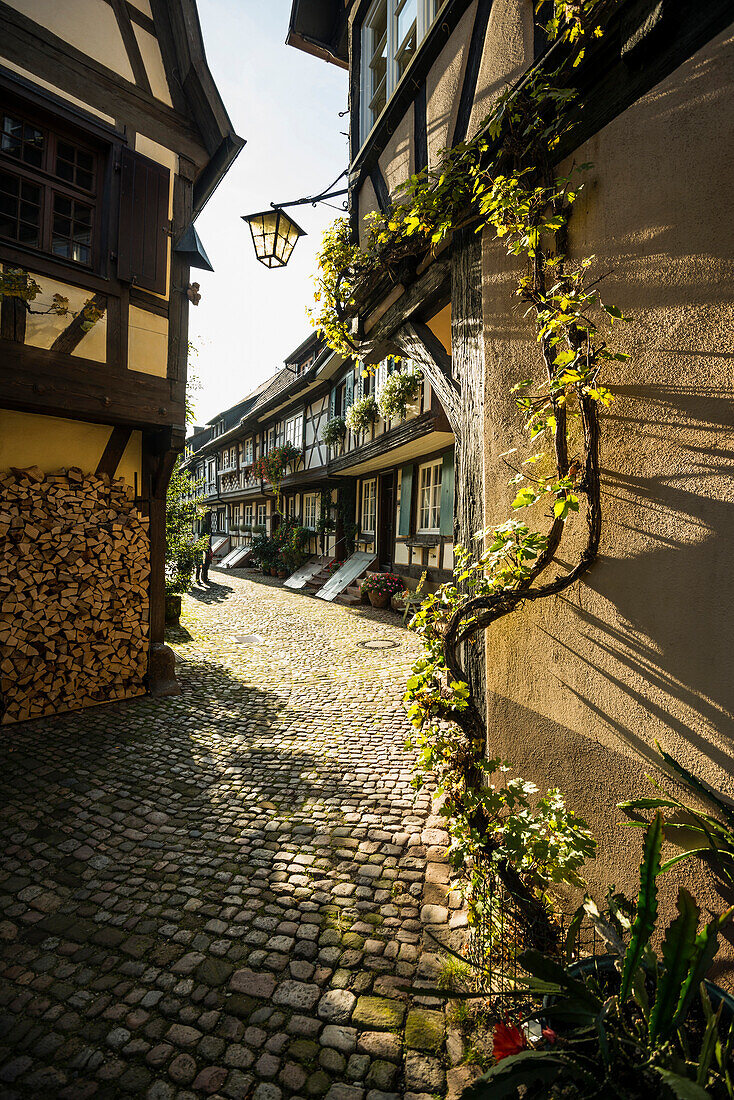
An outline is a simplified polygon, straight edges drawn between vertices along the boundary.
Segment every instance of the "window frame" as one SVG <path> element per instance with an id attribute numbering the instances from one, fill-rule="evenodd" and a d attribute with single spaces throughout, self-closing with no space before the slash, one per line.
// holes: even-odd
<path id="1" fill-rule="evenodd" d="M 300 412 L 285 421 L 284 432 L 284 443 L 289 443 L 301 450 L 303 445 L 304 415 Z"/>
<path id="2" fill-rule="evenodd" d="M 416 525 L 416 533 L 421 534 L 439 534 L 441 517 L 441 494 L 443 457 L 420 465 L 418 469 L 418 485 Z M 424 474 L 431 472 L 430 480 L 424 485 Z M 429 525 L 423 525 L 424 511 Z M 435 526 L 431 524 L 431 519 L 437 519 Z"/>
<path id="3" fill-rule="evenodd" d="M 360 42 L 360 104 L 359 119 L 360 147 L 364 144 L 384 111 L 412 62 L 412 57 L 401 75 L 399 71 L 397 51 L 409 36 L 405 35 L 402 42 L 397 42 L 397 25 L 400 12 L 410 0 L 373 0 L 359 28 Z M 372 32 L 376 15 L 383 5 L 387 8 L 385 102 L 381 109 L 373 115 L 370 104 L 377 93 L 370 95 L 369 76 L 371 72 L 370 62 L 376 54 L 369 36 Z M 417 0 L 415 26 L 416 40 L 413 58 L 419 52 L 421 45 L 434 22 L 442 0 Z"/>
<path id="4" fill-rule="evenodd" d="M 362 480 L 360 510 L 360 533 L 375 536 L 377 524 L 377 477 Z M 371 527 L 367 525 L 366 521 L 372 523 Z"/>
<path id="5" fill-rule="evenodd" d="M 104 142 L 52 113 L 41 110 L 15 96 L 5 85 L 0 83 L 0 119 L 10 116 L 44 133 L 44 144 L 41 167 L 31 165 L 0 150 L 0 170 L 40 189 L 38 246 L 5 236 L 0 237 L 0 246 L 44 258 L 80 273 L 102 274 L 104 252 L 104 213 L 106 205 L 108 165 L 113 143 Z M 53 251 L 54 196 L 58 196 L 78 202 L 91 209 L 90 228 L 89 260 L 78 260 Z M 91 190 L 65 180 L 55 173 L 59 143 L 65 143 L 93 157 L 93 180 Z M 0 121 L 0 147 L 4 127 Z"/>
<path id="6" fill-rule="evenodd" d="M 317 526 L 319 514 L 319 493 L 306 493 L 303 497 L 303 526 L 315 532 Z M 311 518 L 314 522 L 308 522 Z"/>
<path id="7" fill-rule="evenodd" d="M 257 521 L 256 526 L 261 526 L 266 527 L 268 518 L 267 507 L 267 503 L 257 503 L 256 513 Z"/>

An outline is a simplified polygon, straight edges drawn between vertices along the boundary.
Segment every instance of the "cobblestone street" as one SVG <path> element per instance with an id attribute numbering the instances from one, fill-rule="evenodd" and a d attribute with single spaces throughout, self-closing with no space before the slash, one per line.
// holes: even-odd
<path id="1" fill-rule="evenodd" d="M 420 647 L 395 613 L 329 605 L 288 591 L 266 578 L 211 572 L 212 585 L 185 598 L 181 627 L 170 635 L 179 659 L 182 695 L 164 700 L 141 699 L 6 728 L 3 733 L 0 912 L 0 1096 L 81 1100 L 131 1095 L 152 1100 L 326 1098 L 330 1100 L 427 1100 L 446 1091 L 447 1043 L 441 1002 L 420 992 L 435 987 L 439 960 L 431 933 L 443 941 L 463 923 L 456 896 L 448 894 L 445 835 L 425 793 L 414 792 L 401 699 L 408 669 Z M 370 650 L 359 644 L 379 639 L 397 646 Z M 447 1048 L 457 1062 L 456 1040 L 449 1032 Z"/>

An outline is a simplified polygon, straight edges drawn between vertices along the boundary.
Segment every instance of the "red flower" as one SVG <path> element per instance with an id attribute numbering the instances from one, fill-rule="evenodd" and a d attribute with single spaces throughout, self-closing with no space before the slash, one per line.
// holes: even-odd
<path id="1" fill-rule="evenodd" d="M 542 1036 L 548 1043 L 552 1045 L 556 1042 L 558 1037 L 556 1032 L 551 1028 L 547 1027 L 542 1029 Z"/>
<path id="2" fill-rule="evenodd" d="M 496 1024 L 493 1030 L 493 1051 L 496 1062 L 527 1049 L 529 1044 L 525 1035 L 518 1027 L 509 1023 L 501 1022 Z"/>

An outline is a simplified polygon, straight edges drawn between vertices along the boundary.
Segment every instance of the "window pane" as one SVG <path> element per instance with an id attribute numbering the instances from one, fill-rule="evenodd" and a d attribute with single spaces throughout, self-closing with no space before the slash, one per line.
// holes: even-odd
<path id="1" fill-rule="evenodd" d="M 0 236 L 33 247 L 39 247 L 40 225 L 40 188 L 32 184 L 28 184 L 7 172 L 0 172 Z M 19 203 L 19 196 L 26 200 Z"/>
<path id="2" fill-rule="evenodd" d="M 31 166 L 40 167 L 42 162 L 44 145 L 44 137 L 43 132 L 19 119 L 6 115 L 2 115 L 2 138 L 0 142 L 0 151 L 7 155 L 23 161 Z"/>
<path id="3" fill-rule="evenodd" d="M 56 149 L 55 174 L 60 178 L 87 190 L 91 190 L 93 186 L 94 157 L 90 153 L 75 146 L 68 142 L 59 140 Z"/>
<path id="4" fill-rule="evenodd" d="M 397 12 L 397 32 L 396 39 L 398 47 L 402 45 L 417 18 L 417 0 L 405 0 Z"/>
<path id="5" fill-rule="evenodd" d="M 53 254 L 73 259 L 76 263 L 91 264 L 91 245 L 92 241 L 91 224 L 92 209 L 87 205 L 60 195 L 54 194 L 54 205 L 52 249 Z"/>

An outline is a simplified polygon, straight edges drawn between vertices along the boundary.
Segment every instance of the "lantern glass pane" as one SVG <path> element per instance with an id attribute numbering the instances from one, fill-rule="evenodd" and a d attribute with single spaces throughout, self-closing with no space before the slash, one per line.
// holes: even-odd
<path id="1" fill-rule="evenodd" d="M 281 210 L 273 210 L 253 215 L 245 219 L 249 224 L 257 259 L 269 268 L 285 266 L 289 259 L 296 241 L 303 231 Z"/>

